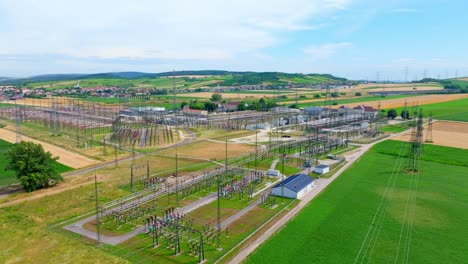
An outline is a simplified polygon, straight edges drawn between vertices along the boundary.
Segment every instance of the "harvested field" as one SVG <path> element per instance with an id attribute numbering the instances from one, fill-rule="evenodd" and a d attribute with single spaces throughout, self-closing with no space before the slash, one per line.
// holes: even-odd
<path id="1" fill-rule="evenodd" d="M 429 104 L 441 102 L 445 102 L 459 99 L 468 98 L 468 94 L 433 94 L 429 95 L 425 95 L 402 98 L 385 100 L 381 100 L 381 108 L 384 109 L 403 107 L 405 105 L 405 101 L 407 102 L 408 106 Z M 379 100 L 375 100 L 377 101 L 373 101 L 362 103 L 351 103 L 346 105 L 350 107 L 354 107 L 362 104 L 376 108 L 378 108 Z M 337 108 L 341 105 L 335 105 L 337 106 L 332 106 L 332 108 Z"/>
<path id="2" fill-rule="evenodd" d="M 468 149 L 468 123 L 458 122 L 436 121 L 438 122 L 433 123 L 433 130 L 432 128 L 433 140 L 434 141 L 432 144 L 436 145 L 452 147 L 459 148 Z M 393 139 L 397 140 L 406 141 L 410 141 L 410 132 L 406 133 Z M 425 140 L 426 140 L 427 124 L 423 134 Z"/>
<path id="3" fill-rule="evenodd" d="M 182 146 L 178 148 L 177 152 L 180 157 L 194 157 L 194 158 L 219 160 L 224 159 L 225 155 L 225 144 L 224 142 L 197 140 L 194 143 Z M 249 151 L 254 149 L 254 147 L 248 145 L 242 144 L 238 144 L 228 143 L 228 158 L 233 157 L 241 155 Z M 175 156 L 175 149 L 164 150 L 157 153 L 160 153 L 158 154 L 171 155 Z"/>
<path id="4" fill-rule="evenodd" d="M 261 90 L 257 91 L 263 93 L 252 93 L 255 91 L 244 91 L 246 92 L 241 91 L 233 93 L 220 93 L 223 99 L 244 99 L 248 98 L 249 99 L 272 98 L 284 95 L 294 99 L 295 95 L 295 90 L 292 88 L 290 93 L 280 92 L 276 92 L 273 90 Z M 199 93 L 190 93 L 190 97 L 204 98 L 208 99 L 215 93 L 211 92 L 201 92 Z M 311 94 L 311 89 L 303 91 L 298 91 L 298 95 Z M 186 94 L 182 94 L 181 96 L 186 96 Z"/>
<path id="5" fill-rule="evenodd" d="M 45 151 L 50 151 L 53 156 L 59 156 L 59 162 L 69 167 L 77 169 L 78 168 L 82 168 L 91 165 L 99 163 L 99 161 L 94 160 L 84 156 L 56 146 L 24 136 L 20 137 L 24 141 L 29 141 L 40 144 L 44 147 Z M 0 129 L 0 138 L 4 140 L 12 143 L 16 143 L 16 133 L 5 129 Z"/>
<path id="6" fill-rule="evenodd" d="M 52 107 L 52 102 L 54 101 L 48 98 L 44 99 L 26 98 L 25 98 L 20 100 L 16 100 L 16 103 L 19 105 L 35 106 L 42 107 Z M 54 97 L 55 101 L 55 103 L 59 106 L 72 105 L 77 103 L 78 101 L 77 99 L 73 99 L 65 97 Z M 118 104 L 113 105 L 96 102 L 91 103 L 96 106 L 98 105 L 105 106 L 106 109 L 113 109 L 114 111 L 118 111 L 121 106 Z M 2 103 L 13 104 L 15 104 L 15 101 L 2 101 Z M 80 104 L 84 103 L 82 102 L 89 103 L 85 100 L 79 100 Z"/>
<path id="7" fill-rule="evenodd" d="M 363 90 L 372 91 L 383 91 L 381 90 L 390 91 L 394 91 L 417 90 L 440 90 L 444 88 L 439 84 L 437 83 L 411 84 L 397 84 L 393 83 L 387 84 L 383 84 L 369 83 L 367 84 L 360 84 L 355 86 L 350 89 L 346 89 L 349 91 L 359 91 Z"/>

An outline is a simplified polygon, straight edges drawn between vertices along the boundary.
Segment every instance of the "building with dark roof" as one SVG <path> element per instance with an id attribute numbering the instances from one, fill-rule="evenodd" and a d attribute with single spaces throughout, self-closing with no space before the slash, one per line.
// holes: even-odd
<path id="1" fill-rule="evenodd" d="M 314 179 L 309 176 L 305 174 L 296 174 L 287 178 L 274 186 L 271 191 L 272 195 L 290 198 L 299 199 L 305 195 L 308 191 L 312 189 L 315 183 Z"/>

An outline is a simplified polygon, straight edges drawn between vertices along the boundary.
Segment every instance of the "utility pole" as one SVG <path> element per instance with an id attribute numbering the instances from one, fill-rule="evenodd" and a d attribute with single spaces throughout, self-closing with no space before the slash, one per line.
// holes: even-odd
<path id="1" fill-rule="evenodd" d="M 96 212 L 96 222 L 97 238 L 98 244 L 99 246 L 101 242 L 100 235 L 100 226 L 99 209 L 98 192 L 98 186 L 97 181 L 96 168 L 95 171 L 94 175 L 95 185 L 95 194 Z"/>

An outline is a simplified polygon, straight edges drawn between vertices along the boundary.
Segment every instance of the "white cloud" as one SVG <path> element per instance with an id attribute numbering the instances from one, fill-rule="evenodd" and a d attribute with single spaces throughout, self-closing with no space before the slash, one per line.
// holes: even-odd
<path id="1" fill-rule="evenodd" d="M 337 52 L 341 49 L 348 47 L 352 45 L 350 42 L 341 42 L 337 43 L 330 43 L 317 46 L 311 46 L 304 49 L 304 52 L 309 55 L 314 59 L 321 59 L 326 58 L 331 56 Z"/>
<path id="2" fill-rule="evenodd" d="M 285 32 L 316 29 L 324 25 L 312 23 L 313 18 L 344 8 L 350 4 L 351 0 L 260 0 L 254 1 L 246 0 L 228 1 L 206 0 L 195 1 L 183 0 L 166 1 L 142 0 L 133 2 L 122 0 L 83 0 L 79 1 L 65 0 L 25 0 L 21 1 L 11 0 L 0 1 L 0 33 L 5 41 L 0 42 L 0 54 L 56 54 L 81 58 L 104 58 L 161 59 L 220 60 L 234 57 L 239 54 L 257 53 L 280 42 L 281 34 Z"/>

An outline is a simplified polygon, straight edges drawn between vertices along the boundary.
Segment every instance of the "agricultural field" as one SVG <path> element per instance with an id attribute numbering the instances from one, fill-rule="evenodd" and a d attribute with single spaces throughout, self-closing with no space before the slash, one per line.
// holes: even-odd
<path id="1" fill-rule="evenodd" d="M 0 139 L 0 187 L 8 185 L 13 184 L 19 183 L 13 171 L 9 171 L 5 170 L 6 167 L 8 163 L 8 160 L 5 153 L 7 152 L 9 148 L 13 146 L 13 144 L 9 142 Z M 58 172 L 62 173 L 66 172 L 71 171 L 74 169 L 58 162 L 54 162 L 55 165 Z"/>
<path id="2" fill-rule="evenodd" d="M 459 148 L 468 149 L 468 123 L 456 122 L 437 121 L 433 123 L 432 132 L 432 139 L 433 143 L 430 144 Z M 409 141 L 411 137 L 411 133 L 409 132 L 395 138 L 396 140 Z M 423 135 L 424 140 L 428 140 L 427 135 L 427 124 L 424 128 Z"/>
<path id="3" fill-rule="evenodd" d="M 304 209 L 278 233 L 271 238 L 247 259 L 245 263 L 352 263 L 368 261 L 374 263 L 402 262 L 417 263 L 463 263 L 468 258 L 468 254 L 464 249 L 467 242 L 468 232 L 464 219 L 467 217 L 465 209 L 468 203 L 468 162 L 466 158 L 468 150 L 429 145 L 425 145 L 420 165 L 421 172 L 419 176 L 403 173 L 401 166 L 396 166 L 397 156 L 404 143 L 397 141 L 386 141 L 377 145 L 346 171 Z M 398 173 L 393 174 L 394 167 Z"/>
<path id="4" fill-rule="evenodd" d="M 89 166 L 98 163 L 98 161 L 85 156 L 68 150 L 61 147 L 38 140 L 24 136 L 22 136 L 22 140 L 26 141 L 30 141 L 36 143 L 40 143 L 44 147 L 45 151 L 50 151 L 53 156 L 57 156 L 61 159 L 58 160 L 65 165 L 72 168 L 81 168 Z M 12 131 L 4 129 L 0 129 L 0 139 L 2 139 L 12 143 L 16 141 L 16 133 Z"/>
<path id="5" fill-rule="evenodd" d="M 376 96 L 372 98 L 362 98 L 362 100 L 358 98 L 353 102 L 347 101 L 341 101 L 337 100 L 338 105 L 332 106 L 337 109 L 341 104 L 345 104 L 350 107 L 354 107 L 364 103 L 369 106 L 376 108 L 378 108 L 379 101 L 381 105 L 381 109 L 402 108 L 406 102 L 409 107 L 416 105 L 424 105 L 444 102 L 448 102 L 460 99 L 468 98 L 468 94 L 432 94 L 428 95 L 399 95 L 383 97 L 383 98 Z"/>
<path id="6" fill-rule="evenodd" d="M 424 104 L 422 107 L 423 113 L 427 118 L 431 111 L 434 119 L 460 121 L 468 122 L 468 96 L 465 96 L 461 99 L 448 101 L 444 102 L 428 104 Z M 397 108 L 396 109 L 399 114 L 404 109 L 401 107 Z"/>

